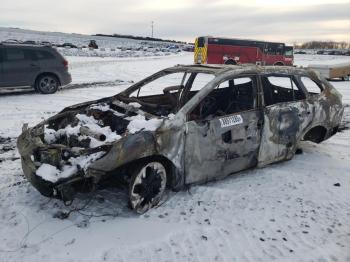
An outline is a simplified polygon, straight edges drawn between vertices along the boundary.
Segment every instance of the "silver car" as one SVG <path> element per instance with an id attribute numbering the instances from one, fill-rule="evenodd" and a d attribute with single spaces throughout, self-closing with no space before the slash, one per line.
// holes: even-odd
<path id="1" fill-rule="evenodd" d="M 115 96 L 72 106 L 32 128 L 24 127 L 23 132 L 18 139 L 18 148 L 21 155 L 23 170 L 26 177 L 43 195 L 69 201 L 73 199 L 76 192 L 94 190 L 105 181 L 121 181 L 128 185 L 130 203 L 132 208 L 141 213 L 158 204 L 166 188 L 181 190 L 187 185 L 202 183 L 220 178 L 245 169 L 264 166 L 268 164 L 291 159 L 300 145 L 300 140 L 308 140 L 318 143 L 328 138 L 337 132 L 343 113 L 341 96 L 332 85 L 312 70 L 289 67 L 234 66 L 226 65 L 210 66 L 194 65 L 184 66 L 180 65 L 157 72 Z"/>
<path id="2" fill-rule="evenodd" d="M 44 94 L 51 94 L 56 92 L 60 86 L 68 85 L 71 81 L 71 76 L 68 71 L 68 63 L 54 48 L 47 46 L 23 44 L 0 43 L 0 90 L 19 88 L 24 89 L 29 88 L 33 88 L 37 91 Z"/>

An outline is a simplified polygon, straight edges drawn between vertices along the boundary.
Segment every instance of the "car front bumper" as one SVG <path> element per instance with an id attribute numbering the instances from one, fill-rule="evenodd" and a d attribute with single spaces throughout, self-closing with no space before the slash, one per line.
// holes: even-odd
<path id="1" fill-rule="evenodd" d="M 53 183 L 49 181 L 44 180 L 39 176 L 35 174 L 39 166 L 34 162 L 34 155 L 37 150 L 45 147 L 40 138 L 34 135 L 33 132 L 36 132 L 32 129 L 27 129 L 18 137 L 17 144 L 18 149 L 21 156 L 21 161 L 23 172 L 25 176 L 32 185 L 43 195 L 47 197 L 52 197 L 60 199 L 64 201 L 68 201 L 73 200 L 76 193 L 75 188 L 76 184 L 80 184 L 84 179 L 84 178 L 80 176 L 76 176 Z"/>

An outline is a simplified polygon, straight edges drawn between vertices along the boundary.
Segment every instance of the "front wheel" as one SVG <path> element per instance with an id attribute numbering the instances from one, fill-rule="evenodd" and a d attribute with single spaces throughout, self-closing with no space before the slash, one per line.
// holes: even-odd
<path id="1" fill-rule="evenodd" d="M 165 167 L 159 162 L 149 162 L 139 166 L 132 175 L 129 188 L 129 197 L 131 208 L 135 210 L 137 213 L 142 214 L 149 210 L 151 208 L 159 203 L 164 193 L 166 188 L 167 178 L 167 173 Z"/>
<path id="2" fill-rule="evenodd" d="M 41 93 L 44 94 L 52 94 L 56 92 L 57 91 L 59 86 L 59 82 L 56 76 L 52 75 L 42 75 L 37 79 L 35 89 Z"/>

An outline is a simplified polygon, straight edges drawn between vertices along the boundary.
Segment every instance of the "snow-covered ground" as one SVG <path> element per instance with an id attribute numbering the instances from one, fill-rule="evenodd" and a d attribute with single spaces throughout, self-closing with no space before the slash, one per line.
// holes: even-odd
<path id="1" fill-rule="evenodd" d="M 39 43 L 43 41 L 49 42 L 54 45 L 61 45 L 65 43 L 71 43 L 79 48 L 57 47 L 58 51 L 65 56 L 100 57 L 119 57 L 123 58 L 138 57 L 166 56 L 180 52 L 180 49 L 174 48 L 174 43 L 166 42 L 134 40 L 132 39 L 109 37 L 84 35 L 80 34 L 72 34 L 56 32 L 47 32 L 0 27 L 0 42 L 11 40 L 11 41 L 16 40 L 22 42 L 30 40 Z M 90 41 L 91 40 L 95 40 L 99 48 L 95 50 L 91 50 L 87 47 Z"/>
<path id="2" fill-rule="evenodd" d="M 0 262 L 17 261 L 218 261 L 350 261 L 350 130 L 346 129 L 321 144 L 303 143 L 303 154 L 297 155 L 291 161 L 275 164 L 262 169 L 255 169 L 238 173 L 220 181 L 192 187 L 187 191 L 167 194 L 167 202 L 141 216 L 137 215 L 128 209 L 126 192 L 114 189 L 103 190 L 93 194 L 79 195 L 70 207 L 65 207 L 61 201 L 47 199 L 40 194 L 24 179 L 14 142 L 20 132 L 23 122 L 32 125 L 56 113 L 66 106 L 115 94 L 129 86 L 131 81 L 136 81 L 158 70 L 168 66 L 192 63 L 192 54 L 184 54 L 177 56 L 136 58 L 68 57 L 73 80 L 71 87 L 64 89 L 53 95 L 43 95 L 32 93 L 0 96 Z M 331 61 L 348 62 L 350 57 L 295 55 L 296 64 L 303 65 Z M 343 95 L 344 102 L 350 104 L 350 82 L 331 82 Z M 343 122 L 350 128 L 350 107 L 347 106 Z"/>

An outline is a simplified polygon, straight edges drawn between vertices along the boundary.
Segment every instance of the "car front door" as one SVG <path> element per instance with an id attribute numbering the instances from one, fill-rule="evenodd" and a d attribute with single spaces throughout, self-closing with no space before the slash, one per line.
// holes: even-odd
<path id="1" fill-rule="evenodd" d="M 256 165 L 260 140 L 261 112 L 258 106 L 257 97 L 256 80 L 255 76 L 242 77 L 232 78 L 223 82 L 201 101 L 188 116 L 188 122 L 186 123 L 185 154 L 185 162 L 186 184 L 208 181 L 226 176 L 230 174 Z"/>
<path id="2" fill-rule="evenodd" d="M 306 101 L 305 91 L 299 85 L 294 76 L 285 74 L 266 74 L 261 76 L 260 80 L 264 96 L 264 123 L 259 154 L 259 166 L 263 166 L 275 162 L 289 159 L 293 157 L 302 132 L 312 121 L 312 116 L 313 106 Z"/>
<path id="3" fill-rule="evenodd" d="M 18 86 L 28 86 L 33 84 L 33 80 L 37 72 L 39 72 L 39 67 L 37 62 L 33 61 L 32 56 L 31 58 L 31 53 L 23 48 L 17 47 L 7 47 L 3 49 L 3 75 L 4 79 L 3 80 L 3 86 L 9 86 L 7 87 Z"/>

